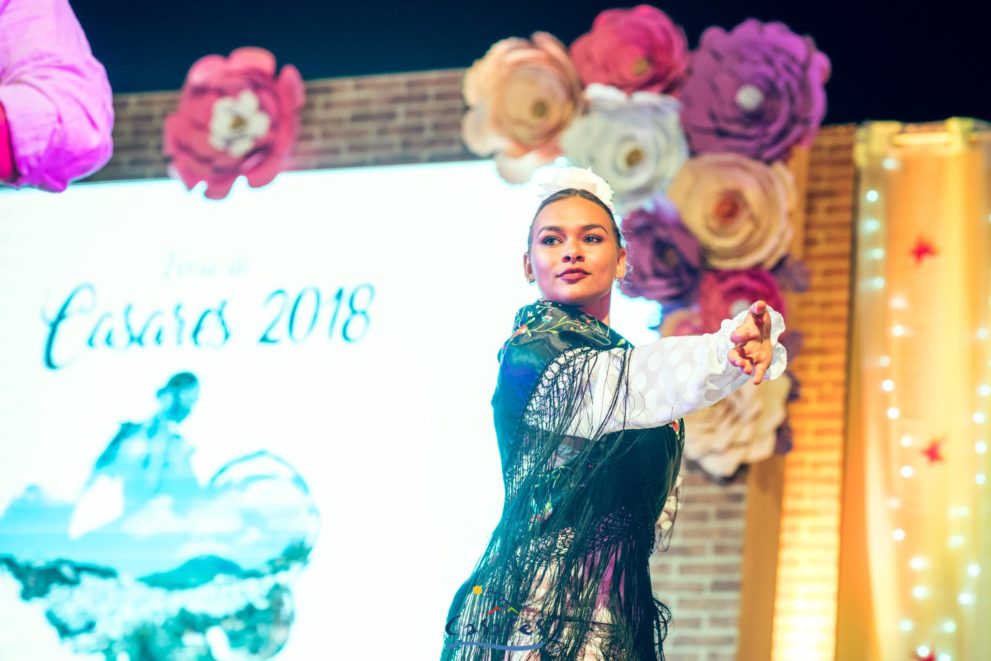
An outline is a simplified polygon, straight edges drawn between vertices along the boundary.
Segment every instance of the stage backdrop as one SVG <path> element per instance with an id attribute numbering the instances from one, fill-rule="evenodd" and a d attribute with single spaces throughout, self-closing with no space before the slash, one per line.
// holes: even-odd
<path id="1" fill-rule="evenodd" d="M 168 650 L 182 647 L 186 658 L 359 658 L 401 649 L 428 659 L 439 653 L 448 605 L 482 550 L 500 513 L 502 489 L 490 404 L 499 347 L 511 331 L 514 312 L 539 294 L 523 278 L 521 257 L 536 200 L 530 190 L 501 183 L 490 161 L 289 173 L 261 191 L 238 187 L 225 202 L 209 202 L 171 180 L 79 185 L 60 195 L 0 190 L 0 350 L 3 435 L 0 455 L 0 658 L 172 658 Z M 612 324 L 636 344 L 654 338 L 655 305 L 623 298 L 616 292 Z"/>

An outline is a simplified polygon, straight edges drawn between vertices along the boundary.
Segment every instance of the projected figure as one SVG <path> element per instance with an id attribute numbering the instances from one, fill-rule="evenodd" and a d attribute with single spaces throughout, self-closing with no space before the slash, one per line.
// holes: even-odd
<path id="1" fill-rule="evenodd" d="M 556 168 L 531 226 L 523 267 L 528 280 L 538 285 L 543 298 L 517 312 L 513 333 L 500 352 L 499 376 L 492 402 L 505 488 L 505 501 L 501 517 L 482 556 L 452 602 L 445 624 L 443 660 L 660 659 L 671 612 L 653 593 L 648 559 L 661 540 L 655 527 L 677 482 L 685 439 L 683 415 L 721 400 L 753 378 L 755 384 L 783 373 L 787 354 L 777 340 L 784 327 L 781 315 L 759 300 L 711 334 L 669 337 L 635 348 L 608 326 L 612 287 L 626 272 L 626 253 L 610 202 L 613 193 L 606 182 L 586 169 Z"/>
<path id="2" fill-rule="evenodd" d="M 180 433 L 179 424 L 190 415 L 200 396 L 197 376 L 184 371 L 171 377 L 157 393 L 159 408 L 146 422 L 125 423 L 97 460 L 83 491 L 74 504 L 52 502 L 36 487 L 30 487 L 0 517 L 0 565 L 22 585 L 22 599 L 43 603 L 48 619 L 76 651 L 148 659 L 268 658 L 282 648 L 294 617 L 289 582 L 306 563 L 317 533 L 319 517 L 304 480 L 286 462 L 264 451 L 236 458 L 225 465 L 203 486 L 197 481 L 192 468 L 193 447 Z"/>
<path id="3" fill-rule="evenodd" d="M 70 181 L 90 174 L 104 165 L 112 155 L 111 131 L 113 123 L 112 93 L 104 68 L 93 56 L 86 37 L 67 0 L 0 0 L 0 182 L 18 186 L 32 186 L 55 192 L 63 191 Z"/>
<path id="4" fill-rule="evenodd" d="M 157 393 L 160 408 L 151 419 L 142 423 L 124 423 L 117 435 L 98 459 L 86 487 L 76 504 L 69 528 L 70 537 L 76 537 L 115 519 L 129 516 L 155 496 L 167 495 L 184 510 L 197 496 L 200 488 L 191 466 L 192 447 L 179 433 L 179 425 L 189 415 L 199 396 L 199 384 L 194 374 L 184 372 L 174 375 Z M 111 487 L 115 480 L 120 484 Z"/>

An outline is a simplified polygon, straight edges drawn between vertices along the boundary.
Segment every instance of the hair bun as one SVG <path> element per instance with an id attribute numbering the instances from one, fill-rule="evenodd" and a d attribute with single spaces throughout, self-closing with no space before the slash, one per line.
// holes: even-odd
<path id="1" fill-rule="evenodd" d="M 611 211 L 615 215 L 615 208 L 613 204 L 613 191 L 610 185 L 600 176 L 595 173 L 590 168 L 547 166 L 536 171 L 533 176 L 533 180 L 540 201 L 561 190 L 568 188 L 582 189 L 592 193 L 602 201 Z"/>

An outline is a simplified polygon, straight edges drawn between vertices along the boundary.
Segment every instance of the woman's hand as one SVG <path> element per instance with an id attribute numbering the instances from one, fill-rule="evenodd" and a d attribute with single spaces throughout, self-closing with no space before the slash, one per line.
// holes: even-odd
<path id="1" fill-rule="evenodd" d="M 756 385 L 762 382 L 765 373 L 771 364 L 773 347 L 770 339 L 771 321 L 766 302 L 759 300 L 750 306 L 750 312 L 745 322 L 738 327 L 731 336 L 731 340 L 737 345 L 728 353 L 729 362 L 738 367 L 747 374 L 755 376 L 752 382 Z"/>

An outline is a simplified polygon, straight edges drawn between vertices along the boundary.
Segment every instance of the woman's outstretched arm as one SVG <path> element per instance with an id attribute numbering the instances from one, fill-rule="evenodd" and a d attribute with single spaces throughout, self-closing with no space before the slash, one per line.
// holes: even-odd
<path id="1" fill-rule="evenodd" d="M 665 425 L 694 411 L 714 404 L 741 387 L 749 380 L 775 379 L 785 370 L 788 352 L 777 340 L 786 327 L 782 315 L 769 306 L 770 328 L 762 328 L 761 323 L 749 318 L 758 302 L 732 319 L 724 319 L 718 331 L 700 335 L 667 337 L 633 349 L 614 349 L 603 352 L 589 365 L 589 386 L 570 429 L 574 435 L 589 438 L 622 429 L 650 428 Z M 628 362 L 626 378 L 621 380 L 621 369 L 624 359 Z M 610 404 L 615 398 L 619 401 L 610 413 Z"/>

